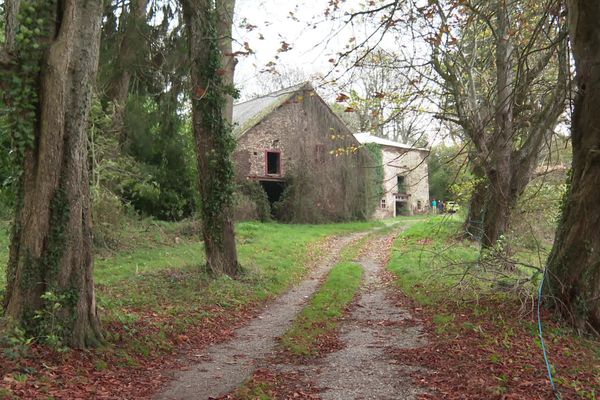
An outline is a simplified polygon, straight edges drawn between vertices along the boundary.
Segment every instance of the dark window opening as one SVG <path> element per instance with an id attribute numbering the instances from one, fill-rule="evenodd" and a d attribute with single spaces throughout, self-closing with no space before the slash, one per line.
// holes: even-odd
<path id="1" fill-rule="evenodd" d="M 407 193 L 406 185 L 405 181 L 405 177 L 403 176 L 398 175 L 397 178 L 397 189 L 398 193 Z"/>
<path id="2" fill-rule="evenodd" d="M 274 203 L 280 201 L 284 190 L 285 186 L 284 182 L 260 181 L 261 185 L 266 192 L 272 211 Z"/>
<path id="3" fill-rule="evenodd" d="M 266 171 L 268 175 L 277 175 L 281 174 L 281 154 L 278 152 L 267 152 L 266 155 L 266 160 L 267 166 Z"/>

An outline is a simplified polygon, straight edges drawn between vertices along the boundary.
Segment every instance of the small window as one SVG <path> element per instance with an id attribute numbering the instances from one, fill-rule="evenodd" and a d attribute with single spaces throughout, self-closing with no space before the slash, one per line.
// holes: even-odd
<path id="1" fill-rule="evenodd" d="M 386 207 L 386 199 L 384 198 L 385 199 L 381 199 L 380 204 L 380 208 L 385 209 Z"/>
<path id="2" fill-rule="evenodd" d="M 417 203 L 417 208 L 420 212 L 422 209 L 422 204 L 421 200 L 418 200 Z"/>
<path id="3" fill-rule="evenodd" d="M 266 171 L 267 175 L 281 175 L 281 153 L 273 151 L 266 151 Z"/>

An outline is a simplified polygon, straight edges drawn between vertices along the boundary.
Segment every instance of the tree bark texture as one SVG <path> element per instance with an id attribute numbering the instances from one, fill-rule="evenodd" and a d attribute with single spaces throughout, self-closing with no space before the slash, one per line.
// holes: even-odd
<path id="1" fill-rule="evenodd" d="M 182 0 L 184 15 L 188 36 L 191 66 L 192 100 L 192 113 L 193 127 L 197 150 L 203 233 L 207 264 L 211 271 L 217 274 L 237 275 L 240 271 L 237 255 L 232 215 L 232 196 L 234 177 L 233 167 L 230 156 L 236 144 L 231 136 L 231 125 L 233 102 L 231 95 L 235 62 L 231 53 L 231 18 L 235 4 L 233 0 L 216 1 L 215 5 L 211 0 Z"/>
<path id="2" fill-rule="evenodd" d="M 575 100 L 572 127 L 573 158 L 571 184 L 565 200 L 562 220 L 558 227 L 554 246 L 548 261 L 549 280 L 546 289 L 559 309 L 574 325 L 582 330 L 600 332 L 600 209 L 598 205 L 600 194 L 600 72 L 598 66 L 600 62 L 600 2 L 593 0 L 571 0 L 568 4 L 570 34 L 576 68 L 577 93 Z"/>
<path id="3" fill-rule="evenodd" d="M 39 102 L 36 118 L 34 146 L 25 152 L 20 187 L 20 196 L 16 211 L 7 272 L 7 291 L 4 304 L 5 314 L 16 322 L 41 335 L 53 334 L 62 337 L 64 343 L 76 348 L 83 348 L 97 344 L 102 338 L 96 307 L 93 276 L 92 239 L 87 151 L 88 116 L 91 102 L 91 95 L 98 65 L 102 4 L 102 0 L 65 0 L 51 6 L 51 19 L 56 22 L 55 32 L 50 32 L 47 38 L 49 44 L 40 61 L 42 68 L 38 84 Z M 52 302 L 41 297 L 50 291 L 61 305 L 59 311 L 52 311 Z M 46 320 L 51 317 L 55 323 L 50 326 Z"/>

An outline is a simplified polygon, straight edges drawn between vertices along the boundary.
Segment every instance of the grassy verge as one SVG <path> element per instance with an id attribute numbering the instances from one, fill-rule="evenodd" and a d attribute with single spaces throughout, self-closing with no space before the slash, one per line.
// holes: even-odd
<path id="1" fill-rule="evenodd" d="M 369 239 L 368 235 L 344 247 L 340 254 L 340 262 L 332 268 L 323 284 L 318 290 L 307 305 L 296 318 L 292 326 L 281 338 L 281 345 L 286 351 L 295 356 L 311 357 L 322 353 L 327 345 L 336 345 L 330 341 L 335 341 L 334 337 L 338 327 L 338 320 L 354 297 L 360 285 L 362 276 L 362 267 L 354 261 Z"/>
<path id="2" fill-rule="evenodd" d="M 336 265 L 330 272 L 325 282 L 297 318 L 292 326 L 281 339 L 282 346 L 292 354 L 300 356 L 314 356 L 320 353 L 320 339 L 331 335 L 338 329 L 338 319 L 343 313 L 345 309 L 353 299 L 356 292 L 360 285 L 362 274 L 362 267 L 356 263 L 348 262 L 343 262 Z"/>
<path id="3" fill-rule="evenodd" d="M 553 398 L 545 371 L 534 308 L 535 289 L 538 283 L 535 272 L 517 265 L 494 264 L 493 256 L 480 257 L 478 245 L 458 239 L 460 221 L 435 217 L 428 221 L 416 224 L 401 235 L 395 242 L 389 268 L 396 276 L 399 287 L 409 299 L 413 312 L 424 321 L 432 343 L 428 346 L 415 350 L 398 351 L 397 357 L 401 362 L 429 368 L 436 373 L 429 378 L 430 385 L 444 393 L 454 393 L 471 398 L 490 398 L 503 397 L 530 399 Z M 544 313 L 545 338 L 556 381 L 564 398 L 596 398 L 600 384 L 600 345 L 577 336 L 554 321 L 549 313 Z M 524 264 L 543 261 L 530 256 L 524 249 L 514 248 L 517 257 L 524 258 Z M 455 379 L 465 371 L 473 371 L 459 386 Z M 519 291 L 513 290 L 510 284 L 530 278 L 528 283 L 521 285 Z"/>

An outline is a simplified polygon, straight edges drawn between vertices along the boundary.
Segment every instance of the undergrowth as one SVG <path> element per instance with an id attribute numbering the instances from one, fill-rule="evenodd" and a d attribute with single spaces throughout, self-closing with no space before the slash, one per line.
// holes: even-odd
<path id="1" fill-rule="evenodd" d="M 428 382 L 442 392 L 459 390 L 456 394 L 470 398 L 490 398 L 501 395 L 511 395 L 515 398 L 550 398 L 551 392 L 543 361 L 535 312 L 536 290 L 544 258 L 522 248 L 513 247 L 510 259 L 504 257 L 499 249 L 481 252 L 478 244 L 460 239 L 461 221 L 445 217 L 439 217 L 414 225 L 396 239 L 388 268 L 396 276 L 398 286 L 411 301 L 413 309 L 431 330 L 433 344 L 425 348 L 400 352 L 398 356 L 403 362 L 437 370 L 437 374 Z M 546 343 L 555 379 L 564 398 L 596 398 L 600 385 L 600 344 L 578 336 L 563 326 L 546 310 L 543 315 Z M 478 372 L 457 386 L 456 377 L 466 370 Z"/>

